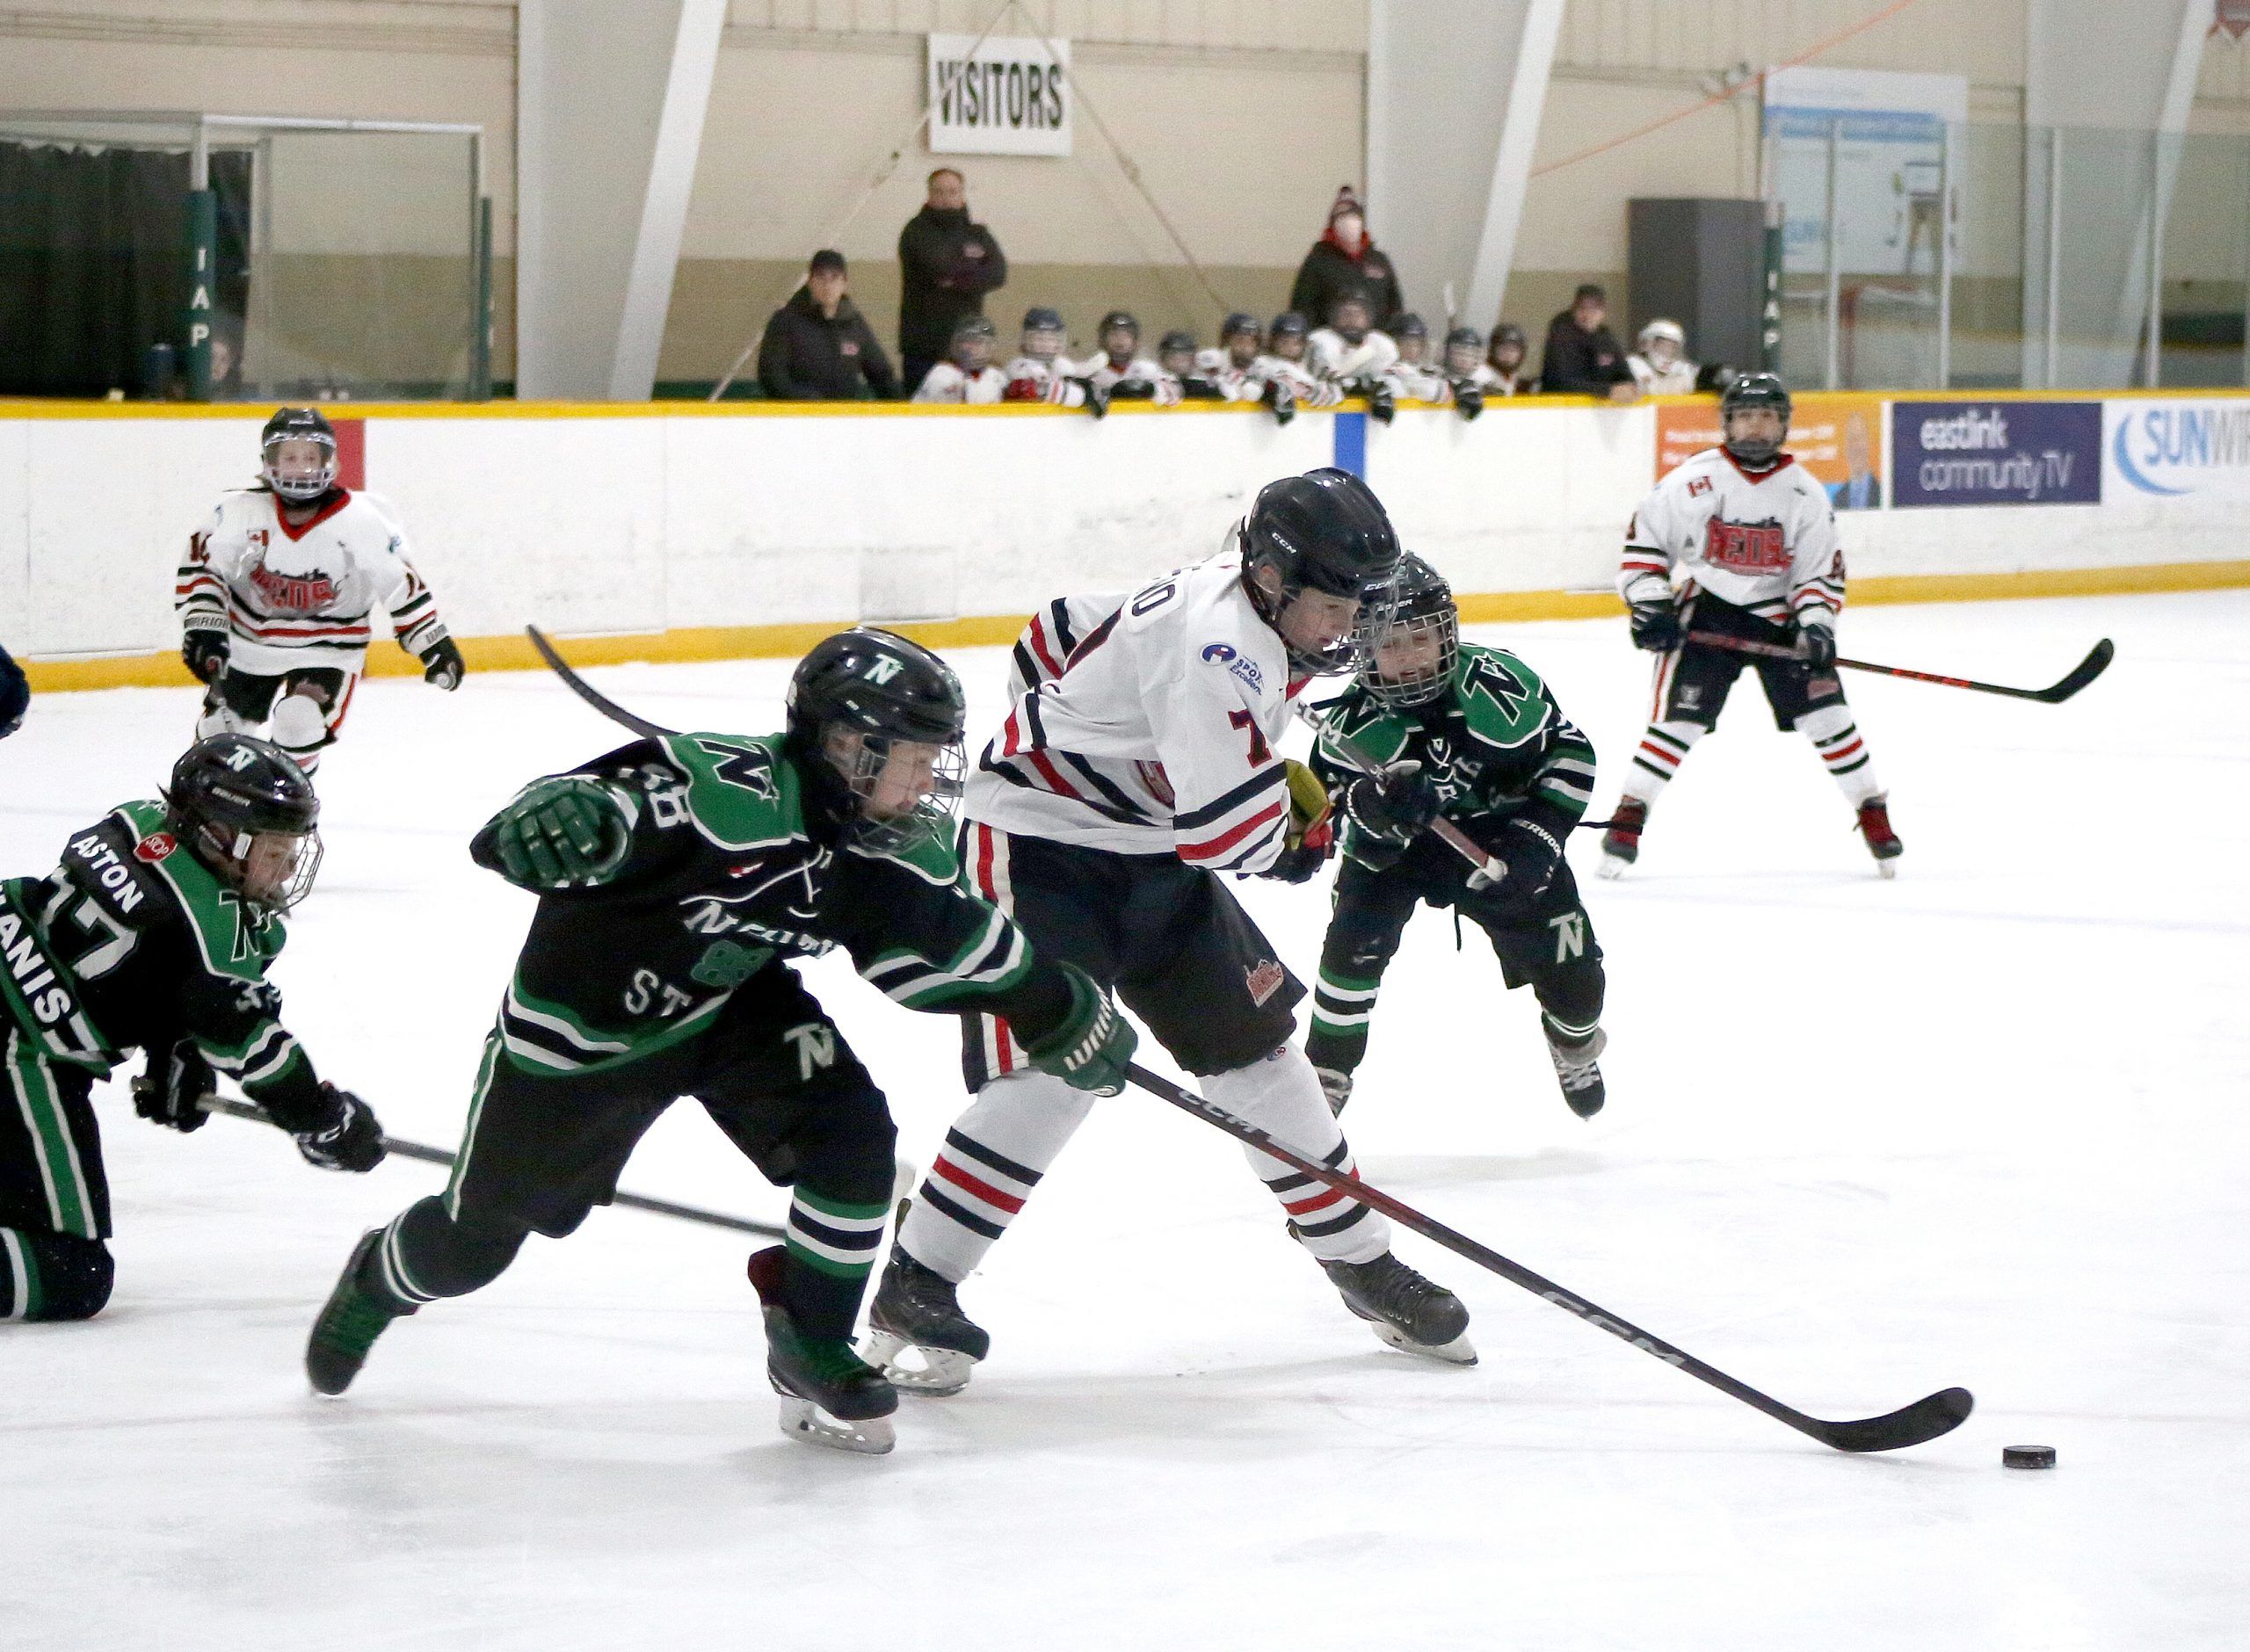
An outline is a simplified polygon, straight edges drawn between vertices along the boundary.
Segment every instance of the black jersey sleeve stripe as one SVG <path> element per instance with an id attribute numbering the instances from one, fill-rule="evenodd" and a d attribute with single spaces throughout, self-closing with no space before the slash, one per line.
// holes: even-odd
<path id="1" fill-rule="evenodd" d="M 1077 640 L 1073 635 L 1070 621 L 1067 598 L 1057 598 L 1049 604 L 1049 613 L 1053 633 L 1067 660 L 1077 648 Z"/>
<path id="2" fill-rule="evenodd" d="M 1022 772 L 1014 760 L 996 757 L 989 749 L 979 766 L 1002 779 L 1022 789 L 1056 798 L 1064 795 Z M 1121 824 L 1145 826 L 1152 823 L 1143 813 L 1119 808 L 1103 801 L 1083 796 L 1066 799 Z"/>
<path id="3" fill-rule="evenodd" d="M 1121 608 L 1113 613 L 1091 633 L 1075 648 L 1071 649 L 1065 666 L 1074 666 L 1082 658 L 1106 642 L 1125 611 Z"/>
<path id="4" fill-rule="evenodd" d="M 1184 831 L 1219 820 L 1276 785 L 1286 784 L 1286 770 L 1276 762 L 1218 798 L 1198 808 L 1175 815 L 1174 827 Z"/>
<path id="5" fill-rule="evenodd" d="M 1127 793 L 1079 754 L 1059 750 L 1057 754 L 1084 779 L 1119 808 L 1129 811 L 1134 818 L 1153 823 L 1153 818 L 1146 809 L 1134 801 Z"/>

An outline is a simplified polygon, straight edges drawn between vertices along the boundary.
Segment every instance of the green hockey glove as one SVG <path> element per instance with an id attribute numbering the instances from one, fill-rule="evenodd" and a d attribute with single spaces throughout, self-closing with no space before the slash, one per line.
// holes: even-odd
<path id="1" fill-rule="evenodd" d="M 1138 1044 L 1136 1032 L 1118 1013 L 1112 999 L 1078 967 L 1063 962 L 1057 966 L 1070 981 L 1072 1009 L 1063 1021 L 1044 1036 L 1026 1045 L 1027 1053 L 1036 1069 L 1058 1077 L 1072 1087 L 1103 1097 L 1120 1094 L 1127 1083 L 1126 1069 Z"/>
<path id="2" fill-rule="evenodd" d="M 617 871 L 630 848 L 632 819 L 629 804 L 613 789 L 599 782 L 576 776 L 536 782 L 508 804 L 490 822 L 491 846 L 504 876 L 518 886 L 535 892 L 599 886 Z"/>

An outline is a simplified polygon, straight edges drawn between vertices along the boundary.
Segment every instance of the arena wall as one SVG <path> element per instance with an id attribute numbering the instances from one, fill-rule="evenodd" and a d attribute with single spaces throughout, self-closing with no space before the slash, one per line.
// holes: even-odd
<path id="1" fill-rule="evenodd" d="M 585 660 L 785 654 L 854 619 L 906 622 L 939 644 L 1007 641 L 1032 605 L 1064 590 L 1126 586 L 1210 552 L 1265 480 L 1332 461 L 1360 467 L 1385 499 L 1406 540 L 1449 575 L 1471 619 L 1553 618 L 1618 612 L 1610 587 L 1624 524 L 1654 478 L 1659 408 L 1551 402 L 1496 405 L 1473 424 L 1448 410 L 1405 408 L 1388 427 L 1355 410 L 1303 414 L 1285 428 L 1261 411 L 1116 409 L 1106 421 L 1045 408 L 940 409 L 904 406 L 337 406 L 351 480 L 389 497 L 407 525 L 414 555 L 475 668 L 533 664 L 519 633 L 527 622 L 574 639 Z M 221 489 L 250 482 L 263 409 L 0 403 L 0 634 L 45 689 L 184 681 L 170 598 L 177 556 Z M 2241 530 L 2250 502 L 2227 488 L 2174 496 L 2117 488 L 2094 504 L 1878 509 L 1839 513 L 1855 602 L 2250 584 Z M 377 646 L 374 670 L 414 669 L 396 649 Z"/>

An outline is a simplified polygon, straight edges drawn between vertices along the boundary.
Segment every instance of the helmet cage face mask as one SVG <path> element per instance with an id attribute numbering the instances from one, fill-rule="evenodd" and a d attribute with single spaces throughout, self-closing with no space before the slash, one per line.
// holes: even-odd
<path id="1" fill-rule="evenodd" d="M 1417 593 L 1398 598 L 1390 623 L 1359 677 L 1369 696 L 1386 707 L 1402 708 L 1423 705 L 1439 697 L 1449 682 L 1458 660 L 1459 634 L 1457 610 L 1448 592 L 1441 588 L 1434 593 Z M 1397 675 L 1384 675 L 1382 652 L 1434 635 L 1436 646 L 1429 663 Z"/>
<path id="2" fill-rule="evenodd" d="M 1043 364 L 1050 364 L 1061 356 L 1067 340 L 1063 330 L 1042 327 L 1027 327 L 1021 334 L 1020 346 L 1024 355 Z"/>
<path id="3" fill-rule="evenodd" d="M 942 741 L 919 741 L 868 731 L 838 720 L 824 728 L 820 747 L 821 757 L 835 771 L 855 801 L 855 815 L 848 833 L 854 844 L 877 852 L 893 852 L 907 848 L 925 836 L 948 843 L 954 834 L 966 773 L 965 744 L 961 735 Z M 911 807 L 895 815 L 877 815 L 868 811 L 897 747 L 917 746 L 933 751 L 930 781 Z"/>
<path id="4" fill-rule="evenodd" d="M 317 829 L 301 833 L 233 828 L 219 821 L 201 819 L 192 822 L 188 837 L 196 856 L 221 881 L 249 902 L 273 912 L 287 912 L 301 903 L 313 888 L 324 851 Z M 264 864 L 284 844 L 291 845 L 287 860 L 276 867 Z"/>
<path id="5" fill-rule="evenodd" d="M 294 503 L 309 503 L 319 498 L 333 487 L 338 469 L 334 436 L 316 431 L 291 430 L 277 431 L 262 445 L 261 476 L 270 489 L 279 496 Z M 308 442 L 320 450 L 323 459 L 310 474 L 280 469 L 279 451 L 290 442 Z"/>

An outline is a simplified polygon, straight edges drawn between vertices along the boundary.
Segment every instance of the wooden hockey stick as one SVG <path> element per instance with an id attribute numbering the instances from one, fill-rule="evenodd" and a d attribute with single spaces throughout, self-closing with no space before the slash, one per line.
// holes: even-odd
<path id="1" fill-rule="evenodd" d="M 1135 1064 L 1126 1069 L 1132 1083 L 1311 1178 L 1389 1216 L 1393 1221 L 1689 1375 L 1839 1451 L 1858 1453 L 1888 1451 L 1920 1445 L 1952 1431 L 1970 1415 L 1975 1402 L 1967 1389 L 1949 1387 L 1890 1414 L 1841 1422 L 1818 1418 L 1788 1406 L 1556 1284 L 1551 1280 L 1422 1214 L 1393 1196 L 1284 1146 L 1268 1134 L 1201 1096 Z"/>
<path id="2" fill-rule="evenodd" d="M 784 1228 L 725 1214 L 620 1191 L 614 1193 L 612 1202 L 616 1206 L 770 1238 L 785 1237 Z M 388 1154 L 453 1168 L 457 1156 L 436 1147 L 386 1135 L 382 1140 Z M 210 1095 L 197 1104 L 207 1111 L 259 1123 L 272 1124 L 272 1119 L 254 1104 Z"/>
<path id="3" fill-rule="evenodd" d="M 2105 637 L 2095 644 L 2085 658 L 2055 684 L 2044 689 L 2026 689 L 1841 657 L 1834 663 L 1840 667 L 2049 704 L 2058 704 L 2075 695 L 2101 675 L 2115 656 L 2114 642 Z M 1746 655 L 1803 662 L 1804 656 L 1793 648 L 1712 633 L 1689 632 L 1687 641 Z"/>

